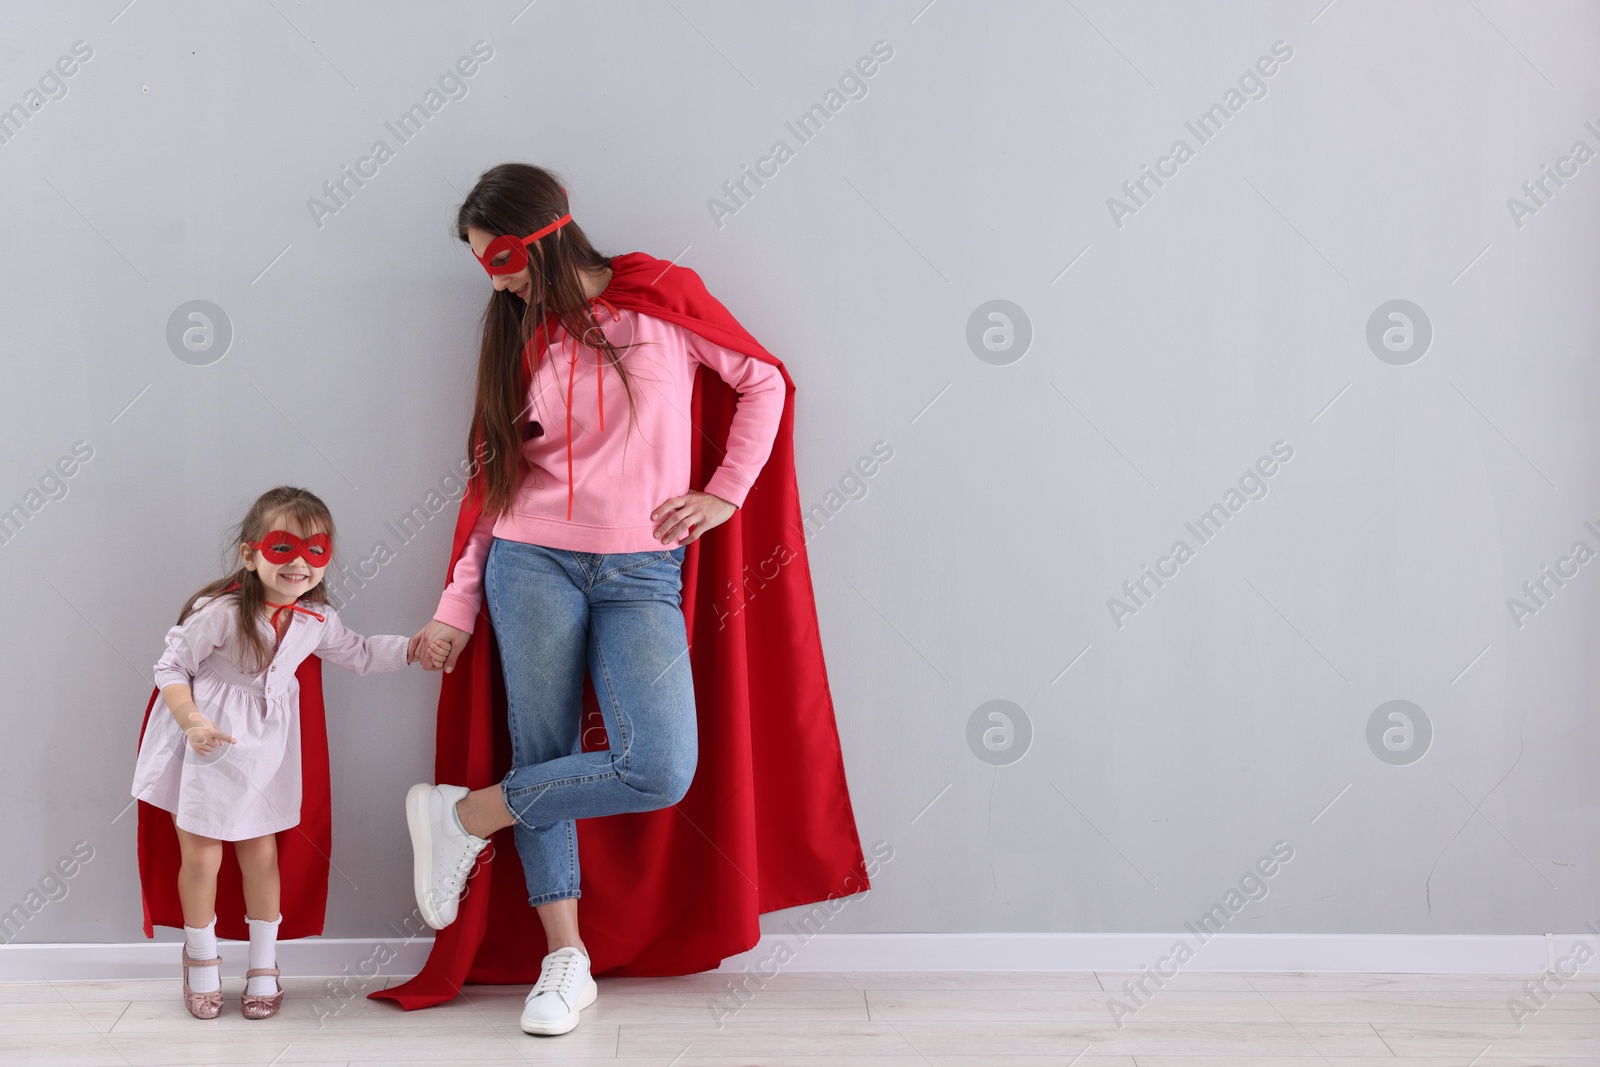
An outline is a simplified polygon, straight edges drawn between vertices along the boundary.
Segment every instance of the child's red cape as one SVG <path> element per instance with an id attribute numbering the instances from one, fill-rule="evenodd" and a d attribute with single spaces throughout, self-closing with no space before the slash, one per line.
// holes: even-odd
<path id="1" fill-rule="evenodd" d="M 582 872 L 579 918 L 594 974 L 661 976 L 705 971 L 758 943 L 758 914 L 858 893 L 870 888 L 852 810 L 820 640 L 795 474 L 793 443 L 794 384 L 780 361 L 764 349 L 707 290 L 695 271 L 644 254 L 630 253 L 612 258 L 613 279 L 603 295 L 612 304 L 682 325 L 710 341 L 778 366 L 787 389 L 782 418 L 769 458 L 741 506 L 728 521 L 686 546 L 681 597 L 697 703 L 699 754 L 696 776 L 684 800 L 668 809 L 577 820 Z M 546 943 L 508 828 L 494 835 L 465 891 L 457 920 L 438 934 L 423 971 L 405 984 L 369 994 L 414 1010 L 454 998 L 463 983 L 532 983 L 539 974 Z M 436 781 L 482 789 L 499 781 L 511 765 L 503 685 L 493 630 L 484 608 L 452 673 L 442 675 L 437 724 Z M 702 488 L 720 464 L 738 394 L 714 373 L 697 365 L 692 395 L 691 488 Z M 446 582 L 481 512 L 481 476 L 471 482 L 460 507 Z M 583 751 L 609 748 L 591 680 L 584 676 Z M 408 882 L 409 867 L 396 866 L 395 879 Z M 546 331 L 536 331 L 542 357 Z"/>
<path id="2" fill-rule="evenodd" d="M 324 714 L 320 657 L 309 655 L 295 671 L 300 685 L 299 710 L 301 721 L 302 794 L 301 823 L 277 835 L 280 873 L 282 918 L 278 936 L 285 939 L 317 935 L 323 931 L 331 853 L 331 814 L 329 804 L 329 764 Z M 155 925 L 183 927 L 183 915 L 176 887 L 181 857 L 171 813 L 138 800 L 137 849 L 146 937 L 153 937 Z M 229 939 L 249 939 L 240 874 L 232 845 L 224 842 L 216 896 L 216 935 Z M 146 705 L 140 739 L 160 690 L 156 688 Z"/>

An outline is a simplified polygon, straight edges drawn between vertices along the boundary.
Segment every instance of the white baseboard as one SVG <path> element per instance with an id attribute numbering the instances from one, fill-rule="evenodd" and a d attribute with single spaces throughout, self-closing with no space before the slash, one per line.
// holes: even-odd
<path id="1" fill-rule="evenodd" d="M 1194 934 L 965 933 L 961 934 L 821 934 L 808 936 L 764 934 L 756 948 L 723 961 L 717 972 L 886 971 L 1139 971 L 1170 955 L 1175 941 L 1185 940 L 1194 954 L 1182 971 L 1274 971 L 1452 973 L 1529 973 L 1546 971 L 1554 960 L 1568 955 L 1576 941 L 1596 939 L 1586 935 L 1400 935 L 1218 934 L 1202 944 Z M 159 979 L 173 978 L 176 941 L 101 944 L 11 944 L 0 946 L 0 982 Z M 288 975 L 344 977 L 347 988 L 356 993 L 377 989 L 385 978 L 416 974 L 426 958 L 432 940 L 310 938 L 279 943 L 279 959 Z M 226 968 L 243 968 L 246 944 L 228 941 L 220 947 Z"/>

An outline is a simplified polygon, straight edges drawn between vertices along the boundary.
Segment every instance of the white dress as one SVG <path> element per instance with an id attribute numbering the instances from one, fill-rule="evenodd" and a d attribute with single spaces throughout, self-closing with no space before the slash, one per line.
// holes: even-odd
<path id="1" fill-rule="evenodd" d="M 249 662 L 238 628 L 238 608 L 232 593 L 201 600 L 182 625 L 171 627 L 166 638 L 167 650 L 153 670 L 157 688 L 177 683 L 190 684 L 197 709 L 237 742 L 219 745 L 208 757 L 195 752 L 161 696 L 156 697 L 141 741 L 132 790 L 134 797 L 176 814 L 176 826 L 197 835 L 234 842 L 293 828 L 300 821 L 301 779 L 298 666 L 311 654 L 359 674 L 405 668 L 408 637 L 397 635 L 362 636 L 346 628 L 330 605 L 309 603 L 303 606 L 325 617 L 321 620 L 296 610 L 266 670 L 251 674 L 240 665 Z M 266 611 L 257 622 L 269 649 L 274 635 Z"/>

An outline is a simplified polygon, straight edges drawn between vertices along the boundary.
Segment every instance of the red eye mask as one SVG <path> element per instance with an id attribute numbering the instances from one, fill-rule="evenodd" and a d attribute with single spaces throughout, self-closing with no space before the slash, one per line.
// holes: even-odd
<path id="1" fill-rule="evenodd" d="M 489 275 L 516 273 L 526 268 L 528 263 L 527 246 L 571 221 L 570 212 L 525 238 L 512 235 L 498 235 L 486 246 L 484 255 L 477 257 Z M 503 253 L 507 254 L 506 262 L 499 264 L 492 262 Z"/>
<path id="2" fill-rule="evenodd" d="M 324 531 L 303 540 L 289 531 L 277 530 L 269 532 L 260 542 L 248 543 L 251 547 L 259 550 L 267 561 L 276 565 L 286 564 L 298 556 L 304 560 L 310 567 L 319 569 L 327 566 L 331 553 L 331 540 Z"/>

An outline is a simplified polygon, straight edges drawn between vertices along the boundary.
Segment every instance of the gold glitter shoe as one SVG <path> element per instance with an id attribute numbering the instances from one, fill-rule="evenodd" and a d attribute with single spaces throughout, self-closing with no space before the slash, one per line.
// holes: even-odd
<path id="1" fill-rule="evenodd" d="M 217 991 L 206 993 L 195 993 L 190 989 L 188 973 L 191 967 L 216 966 L 220 967 L 220 956 L 210 960 L 193 960 L 187 956 L 187 951 L 185 946 L 181 953 L 183 968 L 183 995 L 186 1008 L 195 1017 L 201 1019 L 213 1019 L 219 1016 L 222 1006 L 222 994 L 219 987 Z"/>
<path id="2" fill-rule="evenodd" d="M 247 992 L 243 995 L 241 1005 L 242 1014 L 248 1019 L 266 1019 L 276 1014 L 281 1006 L 284 994 L 281 982 L 277 981 L 281 971 L 276 967 L 250 969 L 246 971 L 247 991 L 249 979 L 258 976 L 274 976 L 277 993 L 268 995 L 252 995 Z"/>

